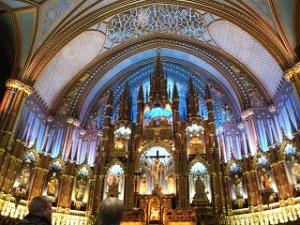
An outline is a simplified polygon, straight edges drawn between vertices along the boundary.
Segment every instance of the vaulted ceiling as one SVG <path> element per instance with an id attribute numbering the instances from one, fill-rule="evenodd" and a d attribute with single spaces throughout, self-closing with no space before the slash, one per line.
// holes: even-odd
<path id="1" fill-rule="evenodd" d="M 272 104 L 283 81 L 284 71 L 293 66 L 298 60 L 297 52 L 299 48 L 299 0 L 213 0 L 163 0 L 150 1 L 143 0 L 0 0 L 0 51 L 0 69 L 1 77 L 11 77 L 31 86 L 46 108 L 54 115 L 73 116 L 85 122 L 105 101 L 109 90 L 115 90 L 115 100 L 119 97 L 126 81 L 129 81 L 134 100 L 137 88 L 142 83 L 146 91 L 149 87 L 149 78 L 153 72 L 155 57 L 160 53 L 165 73 L 168 77 L 168 84 L 171 90 L 174 82 L 178 84 L 183 105 L 189 77 L 191 76 L 200 95 L 200 103 L 204 103 L 204 88 L 207 83 L 211 85 L 213 94 L 216 99 L 216 114 L 220 114 L 225 104 L 229 105 L 235 116 L 250 106 L 250 97 L 254 92 L 258 93 L 260 100 L 266 105 Z"/>

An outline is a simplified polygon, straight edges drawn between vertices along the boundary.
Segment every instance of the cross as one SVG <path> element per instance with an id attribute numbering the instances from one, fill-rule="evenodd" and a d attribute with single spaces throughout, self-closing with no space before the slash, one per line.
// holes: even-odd
<path id="1" fill-rule="evenodd" d="M 163 156 L 159 155 L 159 149 L 158 151 L 157 149 L 156 154 L 155 156 L 150 156 L 150 158 L 154 159 L 155 157 L 158 161 L 159 159 L 160 158 L 164 158 L 167 156 Z"/>

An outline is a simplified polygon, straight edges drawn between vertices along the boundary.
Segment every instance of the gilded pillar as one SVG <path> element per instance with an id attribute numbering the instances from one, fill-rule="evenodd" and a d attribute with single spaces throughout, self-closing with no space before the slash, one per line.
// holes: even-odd
<path id="1" fill-rule="evenodd" d="M 185 209 L 186 208 L 190 207 L 189 198 L 190 200 L 189 195 L 189 173 L 183 173 L 182 176 L 181 180 L 182 182 L 182 187 L 181 196 L 182 194 L 181 199 L 182 197 L 181 204 L 182 204 L 181 207 Z"/>
<path id="2" fill-rule="evenodd" d="M 1 132 L 0 139 L 0 149 L 4 149 L 6 148 L 11 149 L 11 146 L 13 139 L 22 111 L 26 98 L 31 94 L 32 88 L 28 86 L 17 80 L 11 79 L 6 81 L 6 87 L 7 89 L 3 100 L 0 107 L 0 134 Z"/>
<path id="3" fill-rule="evenodd" d="M 215 159 L 217 163 L 216 164 L 216 168 L 217 190 L 219 194 L 218 197 L 219 204 L 218 205 L 218 209 L 219 213 L 225 213 L 225 205 L 224 190 L 223 181 L 222 176 L 223 178 L 219 156 L 219 149 L 217 148 L 215 148 Z"/>
<path id="4" fill-rule="evenodd" d="M 231 215 L 232 208 L 232 204 L 231 197 L 229 190 L 230 190 L 229 183 L 229 177 L 230 176 L 227 175 L 223 176 L 223 182 L 224 190 L 225 206 L 227 213 L 227 215 Z"/>
<path id="5" fill-rule="evenodd" d="M 95 188 L 96 192 L 95 190 L 95 196 L 93 208 L 93 211 L 99 213 L 99 210 L 100 204 L 103 199 L 104 189 L 105 179 L 105 175 L 99 175 L 101 176 L 97 176 L 96 184 Z"/>
<path id="6" fill-rule="evenodd" d="M 292 197 L 292 192 L 288 181 L 286 172 L 284 166 L 284 161 L 282 160 L 272 164 L 271 164 L 275 176 L 275 180 L 277 185 L 278 191 L 278 196 L 280 200 L 285 200 L 291 197 Z"/>
<path id="7" fill-rule="evenodd" d="M 128 210 L 134 208 L 135 198 L 135 187 L 134 176 L 135 170 L 134 172 L 135 167 L 134 166 L 134 162 L 130 162 L 130 160 L 128 163 L 127 170 L 125 174 L 125 187 L 124 194 L 125 192 L 124 199 L 124 206 L 125 210 Z"/>
<path id="8" fill-rule="evenodd" d="M 95 193 L 96 179 L 97 178 L 93 177 L 90 180 L 89 193 L 88 197 L 89 196 L 87 204 L 87 211 L 91 212 L 93 209 L 94 202 L 96 195 L 95 197 Z"/>
<path id="9" fill-rule="evenodd" d="M 11 151 L 12 148 L 14 135 L 19 121 L 26 98 L 30 95 L 32 91 L 31 87 L 28 86 L 17 80 L 10 79 L 6 81 L 6 91 L 0 107 L 0 163 L 1 167 L 0 172 L 0 190 L 6 193 L 11 193 L 16 174 L 19 168 L 21 161 L 20 162 L 21 155 L 13 155 Z"/>
<path id="10" fill-rule="evenodd" d="M 217 176 L 216 172 L 212 172 L 211 177 L 212 196 L 212 199 L 214 211 L 216 213 L 218 213 L 219 203 L 219 197 L 220 193 L 218 193 L 218 189 L 217 187 L 218 183 L 217 180 Z"/>
<path id="11" fill-rule="evenodd" d="M 43 168 L 39 166 L 36 166 L 34 169 L 34 171 L 32 179 L 33 180 L 29 193 L 29 200 L 30 200 L 36 196 L 44 195 L 43 194 L 43 192 L 45 184 L 47 178 L 48 170 Z"/>
<path id="12" fill-rule="evenodd" d="M 110 140 L 111 134 L 112 133 L 111 128 L 112 113 L 113 109 L 112 110 L 113 102 L 113 92 L 111 91 L 109 95 L 108 101 L 105 107 L 105 116 L 104 120 L 103 137 L 103 150 L 101 154 L 102 154 L 102 160 L 104 160 L 104 162 L 108 162 L 109 160 L 110 155 L 108 154 L 110 153 L 111 141 L 113 141 L 114 140 Z"/>
<path id="13" fill-rule="evenodd" d="M 300 62 L 299 62 L 290 69 L 285 72 L 285 79 L 291 82 L 296 96 L 298 101 L 298 104 L 300 104 Z"/>
<path id="14" fill-rule="evenodd" d="M 58 203 L 58 207 L 65 208 L 70 208 L 71 203 L 72 199 L 72 192 L 75 178 L 73 177 L 75 176 L 66 175 L 62 175 L 61 182 L 60 193 L 59 198 L 60 196 Z"/>
<path id="15" fill-rule="evenodd" d="M 74 181 L 75 177 L 71 175 L 63 174 L 61 177 L 60 187 L 59 189 L 60 191 L 58 201 L 58 205 L 57 205 L 59 209 L 57 210 L 60 210 L 60 208 L 70 208 L 72 200 L 72 196 Z"/>
<path id="16" fill-rule="evenodd" d="M 1 171 L 5 171 L 5 173 L 1 173 L 0 178 L 0 190 L 5 193 L 7 194 L 11 194 L 12 192 L 13 186 L 16 176 L 16 175 L 20 168 L 22 161 L 22 160 L 16 157 L 11 155 L 8 153 L 1 167 Z"/>
<path id="17" fill-rule="evenodd" d="M 274 174 L 275 179 L 278 190 L 278 196 L 280 200 L 285 200 L 291 197 L 292 197 L 292 191 L 289 184 L 285 168 L 284 164 L 284 160 L 279 160 L 278 154 L 276 149 L 270 149 L 271 161 L 271 167 Z"/>
<path id="18" fill-rule="evenodd" d="M 180 175 L 181 174 L 176 174 L 176 185 L 177 201 L 177 207 L 175 207 L 181 209 L 182 207 L 182 200 L 183 202 L 182 195 L 182 179 Z"/>
<path id="19" fill-rule="evenodd" d="M 247 185 L 248 197 L 249 201 L 249 205 L 252 206 L 261 205 L 262 203 L 262 198 L 259 192 L 259 186 L 257 176 L 257 171 L 255 170 L 253 160 L 250 158 L 248 158 L 248 170 L 246 176 L 246 180 L 248 176 Z"/>

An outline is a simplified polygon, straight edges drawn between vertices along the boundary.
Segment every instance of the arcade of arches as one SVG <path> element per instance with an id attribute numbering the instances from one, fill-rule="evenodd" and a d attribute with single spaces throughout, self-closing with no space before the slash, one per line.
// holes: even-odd
<path id="1" fill-rule="evenodd" d="M 300 38 L 300 0 L 198 0 L 90 0 L 0 0 L 1 51 L 0 56 L 1 91 L 0 124 L 0 224 L 13 224 L 27 214 L 27 204 L 34 196 L 45 195 L 53 202 L 53 224 L 85 225 L 92 224 L 98 213 L 100 200 L 110 197 L 116 197 L 123 201 L 125 209 L 122 224 L 191 224 L 208 225 L 213 224 L 242 225 L 298 224 L 300 220 L 300 82 L 299 44 Z"/>

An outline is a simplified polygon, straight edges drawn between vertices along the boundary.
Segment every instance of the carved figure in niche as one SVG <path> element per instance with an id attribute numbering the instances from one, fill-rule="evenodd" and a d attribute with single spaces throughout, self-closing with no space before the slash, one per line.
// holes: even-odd
<path id="1" fill-rule="evenodd" d="M 261 170 L 260 180 L 262 184 L 263 188 L 267 189 L 271 189 L 272 187 L 272 179 L 270 175 L 264 166 Z"/>
<path id="2" fill-rule="evenodd" d="M 154 179 L 154 183 L 155 185 L 159 184 L 159 178 L 160 164 L 160 160 L 156 159 L 155 158 L 154 164 L 152 168 L 152 174 Z"/>
<path id="3" fill-rule="evenodd" d="M 47 187 L 47 195 L 51 196 L 55 196 L 57 188 L 58 188 L 58 181 L 57 174 L 54 170 L 49 178 L 47 185 L 48 189 Z"/>
<path id="4" fill-rule="evenodd" d="M 172 174 L 170 174 L 166 176 L 167 186 L 167 192 L 168 194 L 175 193 L 175 182 L 174 175 Z"/>
<path id="5" fill-rule="evenodd" d="M 143 175 L 140 182 L 140 189 L 139 193 L 142 194 L 146 194 L 146 187 L 147 189 L 146 184 L 147 186 L 146 181 L 146 177 L 147 176 Z"/>
<path id="6" fill-rule="evenodd" d="M 90 123 L 88 127 L 90 129 L 97 129 L 98 128 L 97 123 L 97 113 L 95 112 L 90 116 L 89 120 L 90 118 Z"/>
<path id="7" fill-rule="evenodd" d="M 124 148 L 125 144 L 125 139 L 123 138 L 118 138 L 116 142 L 115 146 L 117 149 L 121 149 Z"/>
<path id="8" fill-rule="evenodd" d="M 151 119 L 152 123 L 153 128 L 154 127 L 158 127 L 160 124 L 159 118 L 156 116 L 155 117 Z"/>
<path id="9" fill-rule="evenodd" d="M 82 201 L 84 197 L 86 188 L 87 178 L 88 177 L 83 176 L 79 176 L 77 177 L 76 186 L 76 190 L 75 195 L 76 201 Z"/>
<path id="10" fill-rule="evenodd" d="M 30 173 L 31 171 L 29 162 L 26 162 L 23 167 L 20 173 L 20 175 L 18 181 L 19 183 L 17 187 L 16 191 L 20 193 L 26 194 L 27 190 L 28 182 L 29 184 Z"/>
<path id="11" fill-rule="evenodd" d="M 193 204 L 197 204 L 198 203 L 199 205 L 199 202 L 204 202 L 208 203 L 209 201 L 207 196 L 207 192 L 205 190 L 205 186 L 202 179 L 201 178 L 199 174 L 198 173 L 197 178 L 195 182 L 195 194 L 193 198 Z"/>
<path id="12" fill-rule="evenodd" d="M 295 156 L 291 156 L 292 170 L 293 173 L 295 177 L 297 184 L 299 184 L 300 182 L 300 163 L 299 165 L 298 160 Z"/>
<path id="13" fill-rule="evenodd" d="M 205 192 L 205 186 L 202 180 L 198 174 L 197 179 L 195 183 L 195 189 L 196 193 L 201 193 Z"/>
<path id="14" fill-rule="evenodd" d="M 108 183 L 108 188 L 107 197 L 114 197 L 118 198 L 120 193 L 119 190 L 119 181 L 116 176 L 113 176 L 112 178 L 112 182 L 110 183 Z"/>
<path id="15" fill-rule="evenodd" d="M 232 120 L 233 119 L 232 112 L 229 106 L 226 102 L 224 102 L 224 106 L 222 107 L 223 109 L 225 120 L 225 122 L 230 123 Z"/>
<path id="16" fill-rule="evenodd" d="M 253 107 L 258 107 L 263 106 L 263 102 L 262 102 L 261 98 L 256 90 L 254 91 L 253 91 L 249 94 L 250 98 L 250 106 Z"/>
<path id="17" fill-rule="evenodd" d="M 239 199 L 243 198 L 243 182 L 241 177 L 237 174 L 235 174 L 234 177 L 233 186 L 233 190 L 237 199 Z"/>
<path id="18" fill-rule="evenodd" d="M 161 125 L 164 126 L 168 125 L 167 124 L 167 117 L 164 115 L 162 115 L 161 121 Z"/>

